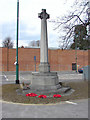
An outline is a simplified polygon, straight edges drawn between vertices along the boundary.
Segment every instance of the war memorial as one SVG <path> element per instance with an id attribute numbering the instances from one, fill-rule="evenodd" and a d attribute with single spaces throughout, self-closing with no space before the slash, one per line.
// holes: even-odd
<path id="1" fill-rule="evenodd" d="M 37 93 L 44 93 L 42 94 L 47 93 L 64 93 L 70 90 L 70 87 L 62 87 L 58 79 L 57 72 L 50 72 L 50 65 L 48 61 L 48 42 L 47 27 L 47 19 L 49 19 L 50 15 L 46 13 L 46 9 L 42 9 L 42 12 L 38 14 L 38 16 L 41 20 L 41 33 L 40 48 L 40 60 L 39 71 L 37 72 L 32 72 L 32 77 L 31 84 L 29 86 L 30 89 L 25 89 L 22 91 L 24 94 L 32 92 Z"/>

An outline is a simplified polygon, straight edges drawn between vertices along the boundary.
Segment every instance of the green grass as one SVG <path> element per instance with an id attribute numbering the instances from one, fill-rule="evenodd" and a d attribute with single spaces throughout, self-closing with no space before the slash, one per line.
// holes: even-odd
<path id="1" fill-rule="evenodd" d="M 10 101 L 12 102 L 19 103 L 34 104 L 44 104 L 53 103 L 57 103 L 62 101 L 71 100 L 80 99 L 84 99 L 88 98 L 88 82 L 86 81 L 82 81 L 84 82 L 77 82 L 63 83 L 63 86 L 69 86 L 76 91 L 71 94 L 72 95 L 67 96 L 63 96 L 60 98 L 55 98 L 51 97 L 45 98 L 32 97 L 28 97 L 20 95 L 17 95 L 16 91 L 19 87 L 20 89 L 20 85 L 16 84 L 12 84 L 2 85 L 2 99 L 6 101 Z M 1 86 L 0 88 L 1 90 Z"/>

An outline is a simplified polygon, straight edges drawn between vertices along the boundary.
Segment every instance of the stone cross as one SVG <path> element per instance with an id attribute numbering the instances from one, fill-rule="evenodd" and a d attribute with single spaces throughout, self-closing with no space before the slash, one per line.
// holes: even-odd
<path id="1" fill-rule="evenodd" d="M 38 16 L 41 20 L 41 34 L 40 47 L 40 60 L 39 71 L 42 72 L 49 72 L 50 71 L 50 67 L 48 61 L 48 43 L 47 30 L 47 19 L 51 18 L 50 17 L 49 14 L 46 13 L 46 9 L 42 9 L 42 12 L 38 14 Z"/>
<path id="2" fill-rule="evenodd" d="M 31 92 L 42 94 L 46 93 L 50 93 L 48 94 L 52 93 L 54 94 L 59 92 L 59 90 L 61 94 L 62 93 L 67 91 L 71 88 L 62 88 L 60 84 L 59 85 L 58 75 L 57 77 L 57 72 L 50 72 L 50 66 L 48 62 L 48 44 L 47 29 L 47 19 L 49 19 L 49 15 L 47 14 L 45 9 L 42 9 L 42 10 L 41 14 L 40 12 L 38 16 L 41 20 L 41 34 L 40 49 L 40 59 L 39 72 L 32 72 L 32 79 L 30 87 L 30 90 L 28 92 L 30 91 Z"/>

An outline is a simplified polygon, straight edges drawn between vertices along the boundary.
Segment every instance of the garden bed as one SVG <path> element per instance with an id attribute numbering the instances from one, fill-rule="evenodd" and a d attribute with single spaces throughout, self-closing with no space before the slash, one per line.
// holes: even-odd
<path id="1" fill-rule="evenodd" d="M 82 81 L 84 82 L 77 82 L 63 83 L 63 86 L 69 86 L 73 89 L 75 90 L 71 95 L 63 96 L 62 93 L 60 98 L 49 97 L 45 98 L 32 97 L 19 95 L 18 96 L 16 90 L 20 88 L 20 85 L 18 84 L 9 84 L 0 86 L 1 88 L 2 86 L 2 100 L 17 103 L 33 104 L 44 104 L 53 103 L 57 103 L 63 101 L 71 100 L 80 99 L 87 99 L 88 97 L 88 82 L 86 81 Z"/>

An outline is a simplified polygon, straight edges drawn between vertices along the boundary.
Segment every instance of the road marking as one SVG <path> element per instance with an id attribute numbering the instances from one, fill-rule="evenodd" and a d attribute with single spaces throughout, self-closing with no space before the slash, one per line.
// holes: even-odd
<path id="1" fill-rule="evenodd" d="M 4 76 L 7 82 L 9 80 L 5 74 L 3 75 L 4 74 L 0 75 L 0 76 Z M 10 76 L 12 75 L 7 75 Z M 14 76 L 14 75 L 13 74 L 13 76 Z"/>
<path id="2" fill-rule="evenodd" d="M 25 79 L 25 78 L 21 76 L 20 76 L 24 81 Z"/>
<path id="3" fill-rule="evenodd" d="M 8 79 L 5 74 L 4 76 L 6 80 L 7 82 L 8 80 Z"/>
<path id="4" fill-rule="evenodd" d="M 47 106 L 56 105 L 65 104 L 65 102 L 63 101 L 59 103 L 54 103 L 42 104 L 35 104 L 31 103 L 33 104 L 25 103 L 16 103 L 7 101 L 1 100 L 0 101 L 1 103 L 14 104 L 19 105 L 23 105 L 28 106 L 29 105 L 36 106 L 36 105 L 38 106 L 42 106 L 46 105 Z"/>
<path id="5" fill-rule="evenodd" d="M 69 104 L 77 105 L 78 104 L 73 102 L 67 101 L 65 102 Z"/>

